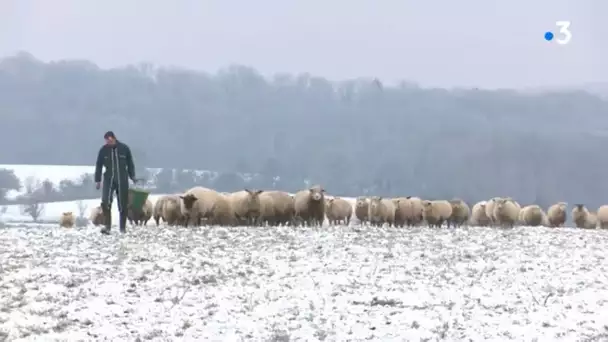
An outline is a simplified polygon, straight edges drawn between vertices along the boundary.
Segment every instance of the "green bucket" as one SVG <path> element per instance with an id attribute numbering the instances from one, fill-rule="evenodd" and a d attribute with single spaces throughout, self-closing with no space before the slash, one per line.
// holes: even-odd
<path id="1" fill-rule="evenodd" d="M 137 212 L 142 210 L 145 204 L 150 193 L 146 190 L 134 188 L 130 188 L 128 195 L 128 204 L 131 209 Z"/>

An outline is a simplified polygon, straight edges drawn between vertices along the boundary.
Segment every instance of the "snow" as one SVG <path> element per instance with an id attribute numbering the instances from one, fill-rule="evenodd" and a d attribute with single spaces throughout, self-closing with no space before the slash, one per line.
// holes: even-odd
<path id="1" fill-rule="evenodd" d="M 443 229 L 413 228 L 325 227 L 321 229 L 238 227 L 167 228 L 152 226 L 132 229 L 126 234 L 101 235 L 96 228 L 74 229 L 19 227 L 0 229 L 0 339 L 77 340 L 270 340 L 274 341 L 349 340 L 415 341 L 422 340 L 562 340 L 567 341 L 608 339 L 608 287 L 606 249 L 608 232 L 600 230 L 556 229 L 523 227 L 507 230 L 487 228 Z"/>

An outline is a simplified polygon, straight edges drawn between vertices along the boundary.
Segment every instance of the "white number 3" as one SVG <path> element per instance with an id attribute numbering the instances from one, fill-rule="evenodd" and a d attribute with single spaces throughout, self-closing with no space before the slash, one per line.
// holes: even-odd
<path id="1" fill-rule="evenodd" d="M 556 42 L 561 45 L 565 45 L 566 44 L 571 40 L 572 36 L 572 34 L 569 29 L 571 24 L 569 21 L 557 21 L 556 24 L 560 29 L 559 31 L 562 36 L 560 39 L 556 39 Z"/>

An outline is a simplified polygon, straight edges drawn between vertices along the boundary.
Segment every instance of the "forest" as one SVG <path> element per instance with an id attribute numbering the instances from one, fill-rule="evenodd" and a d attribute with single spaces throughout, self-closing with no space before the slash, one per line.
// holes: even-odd
<path id="1" fill-rule="evenodd" d="M 3 133 L 0 137 L 0 164 L 61 164 L 93 165 L 106 130 L 111 130 L 132 149 L 137 167 L 212 170 L 222 174 L 222 191 L 238 189 L 255 179 L 255 187 L 293 191 L 311 184 L 322 184 L 329 193 L 344 196 L 370 195 L 395 196 L 416 195 L 425 198 L 459 198 L 475 201 L 496 196 L 512 196 L 523 204 L 534 202 L 543 205 L 562 200 L 594 207 L 608 202 L 608 158 L 602 151 L 608 144 L 608 101 L 585 91 L 530 93 L 513 90 L 447 89 L 427 89 L 406 81 L 394 86 L 384 85 L 377 79 L 330 80 L 310 74 L 262 76 L 252 67 L 233 65 L 214 73 L 141 64 L 102 70 L 91 61 L 75 60 L 42 62 L 26 52 L 0 59 L 0 105 Z M 185 181 L 178 181 L 178 187 L 186 188 Z"/>

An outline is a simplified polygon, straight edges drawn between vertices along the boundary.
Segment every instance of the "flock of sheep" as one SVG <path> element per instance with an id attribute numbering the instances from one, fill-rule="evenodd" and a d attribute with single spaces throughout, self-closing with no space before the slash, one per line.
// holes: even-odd
<path id="1" fill-rule="evenodd" d="M 171 226 L 199 226 L 203 224 L 210 225 L 233 226 L 241 225 L 272 226 L 284 225 L 322 226 L 326 219 L 330 225 L 349 225 L 353 214 L 361 223 L 376 226 L 412 227 L 426 224 L 431 227 L 456 227 L 464 225 L 502 227 L 512 227 L 516 225 L 558 227 L 563 226 L 567 219 L 567 203 L 561 202 L 550 206 L 546 212 L 539 205 L 530 205 L 523 207 L 513 199 L 497 197 L 476 203 L 471 209 L 462 199 L 444 200 L 426 200 L 416 197 L 384 198 L 376 196 L 370 197 L 358 197 L 354 203 L 342 198 L 327 196 L 324 189 L 319 185 L 291 194 L 283 191 L 245 190 L 232 193 L 225 193 L 202 187 L 195 187 L 182 194 L 161 196 L 154 205 L 148 200 L 142 210 L 135 212 L 130 209 L 128 215 L 131 225 L 145 225 L 153 217 L 158 226 L 162 221 Z M 571 212 L 573 221 L 578 228 L 608 228 L 608 205 L 601 206 L 596 213 L 590 211 L 582 204 L 576 204 Z M 94 225 L 103 225 L 105 221 L 100 206 L 92 211 L 90 219 Z M 74 226 L 74 215 L 69 212 L 63 214 L 60 220 L 60 226 L 69 227 Z"/>

